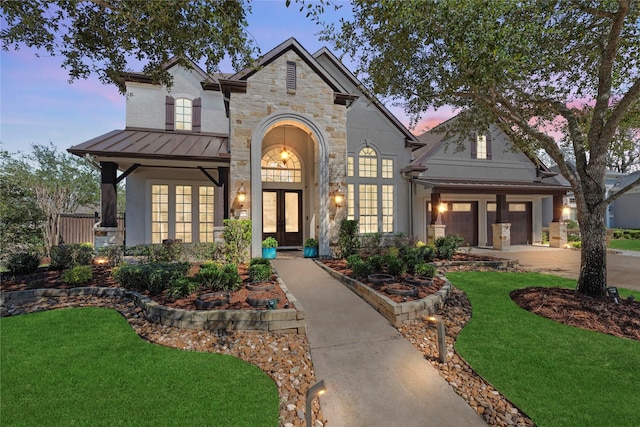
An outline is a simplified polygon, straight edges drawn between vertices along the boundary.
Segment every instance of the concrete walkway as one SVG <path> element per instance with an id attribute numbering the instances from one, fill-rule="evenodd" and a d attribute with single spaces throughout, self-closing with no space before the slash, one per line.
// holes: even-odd
<path id="1" fill-rule="evenodd" d="M 400 335 L 390 323 L 365 302 L 309 259 L 290 259 L 274 260 L 272 264 L 291 292 L 299 299 L 306 311 L 307 334 L 317 379 L 324 379 L 328 391 L 320 398 L 323 414 L 330 427 L 382 427 L 399 426 L 406 427 L 487 426 L 484 422 L 452 389 L 416 348 Z"/>

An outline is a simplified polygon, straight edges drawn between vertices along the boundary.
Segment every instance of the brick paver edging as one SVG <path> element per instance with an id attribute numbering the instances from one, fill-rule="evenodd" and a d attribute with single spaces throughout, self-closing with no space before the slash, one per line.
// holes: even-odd
<path id="1" fill-rule="evenodd" d="M 444 306 L 444 304 L 451 292 L 451 283 L 443 276 L 439 277 L 446 281 L 439 291 L 419 300 L 398 303 L 372 289 L 366 285 L 350 277 L 344 275 L 328 267 L 319 261 L 315 261 L 318 265 L 344 284 L 351 290 L 363 299 L 377 311 L 390 321 L 395 328 L 406 321 L 417 319 L 434 314 Z"/>
<path id="2" fill-rule="evenodd" d="M 178 309 L 160 305 L 149 298 L 135 291 L 119 288 L 89 287 L 79 287 L 67 289 L 35 289 L 0 293 L 0 306 L 11 304 L 21 304 L 35 302 L 48 298 L 56 298 L 86 296 L 121 297 L 133 300 L 142 310 L 146 319 L 152 322 L 185 329 L 200 330 L 256 330 L 273 332 L 306 334 L 306 317 L 304 309 L 300 303 L 289 291 L 279 277 L 277 281 L 293 308 L 270 310 L 215 310 L 201 311 Z"/>

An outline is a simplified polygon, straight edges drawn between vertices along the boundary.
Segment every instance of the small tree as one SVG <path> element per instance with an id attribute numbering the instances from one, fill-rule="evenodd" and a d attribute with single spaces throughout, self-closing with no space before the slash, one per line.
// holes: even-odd
<path id="1" fill-rule="evenodd" d="M 348 258 L 349 256 L 357 254 L 360 248 L 360 241 L 358 235 L 358 221 L 354 220 L 342 219 L 340 226 L 338 240 L 338 258 Z"/>
<path id="2" fill-rule="evenodd" d="M 237 264 L 245 262 L 248 258 L 248 249 L 251 242 L 251 229 L 252 225 L 250 220 L 226 219 L 228 220 L 224 220 L 224 229 L 223 234 L 225 242 L 225 256 L 227 261 L 232 264 Z"/>

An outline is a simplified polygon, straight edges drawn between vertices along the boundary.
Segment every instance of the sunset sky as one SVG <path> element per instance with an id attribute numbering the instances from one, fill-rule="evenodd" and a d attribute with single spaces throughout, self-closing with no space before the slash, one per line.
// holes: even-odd
<path id="1" fill-rule="evenodd" d="M 62 58 L 50 56 L 42 52 L 38 58 L 34 49 L 23 48 L 18 51 L 0 51 L 0 148 L 9 152 L 28 151 L 33 143 L 41 145 L 51 142 L 62 150 L 115 129 L 123 129 L 125 125 L 125 97 L 120 95 L 116 87 L 103 85 L 95 76 L 69 84 L 67 70 L 61 68 Z M 295 37 L 311 54 L 327 44 L 318 40 L 320 28 L 306 18 L 294 2 L 288 9 L 283 1 L 254 1 L 252 14 L 248 16 L 248 31 L 264 54 L 290 37 Z M 451 111 L 443 109 L 436 112 L 425 113 L 423 121 L 414 129 L 416 133 L 452 117 Z M 409 122 L 402 110 L 387 103 L 387 107 L 407 126 Z M 339 12 L 331 12 L 328 18 L 337 20 L 350 12 L 347 2 Z M 230 65 L 220 64 L 223 72 L 233 72 Z M 355 64 L 345 59 L 345 65 L 351 70 L 355 69 Z"/>

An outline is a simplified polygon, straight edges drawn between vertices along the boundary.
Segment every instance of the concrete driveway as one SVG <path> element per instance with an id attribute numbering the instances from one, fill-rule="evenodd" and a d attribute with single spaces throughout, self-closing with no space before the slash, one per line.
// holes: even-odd
<path id="1" fill-rule="evenodd" d="M 476 248 L 472 249 L 472 254 L 486 254 L 497 257 L 518 260 L 521 266 L 532 271 L 546 273 L 577 280 L 580 267 L 580 250 L 572 249 L 561 249 L 538 246 L 512 246 L 510 250 L 502 251 Z M 640 291 L 640 252 L 634 251 L 609 251 L 607 255 L 607 276 L 609 286 L 615 286 Z"/>

